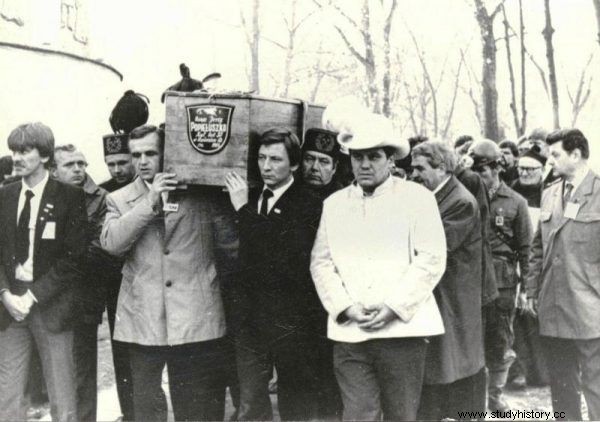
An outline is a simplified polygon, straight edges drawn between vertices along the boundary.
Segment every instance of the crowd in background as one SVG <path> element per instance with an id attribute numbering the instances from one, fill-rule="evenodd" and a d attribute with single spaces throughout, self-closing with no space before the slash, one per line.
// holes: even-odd
<path id="1" fill-rule="evenodd" d="M 510 410 L 503 395 L 504 389 L 550 385 L 555 418 L 581 420 L 580 395 L 583 391 L 591 420 L 600 417 L 600 177 L 587 167 L 589 143 L 580 130 L 535 131 L 515 142 L 459 137 L 453 144 L 421 137 L 399 140 L 382 120 L 366 114 L 351 134 L 311 128 L 300 138 L 286 129 L 272 128 L 259 136 L 257 162 L 263 186 L 250 187 L 242 175 L 229 172 L 221 187 L 179 186 L 176 173 L 163 173 L 164 128 L 145 124 L 103 138 L 105 161 L 112 178 L 98 186 L 89 176 L 84 152 L 69 144 L 56 145 L 51 129 L 39 122 L 19 126 L 7 137 L 12 156 L 1 158 L 0 243 L 0 420 L 23 419 L 47 399 L 53 420 L 97 420 L 97 335 L 103 312 L 108 313 L 117 390 L 124 420 L 166 420 L 168 410 L 161 376 L 166 366 L 175 420 L 223 420 L 227 387 L 235 409 L 234 420 L 269 420 L 274 416 L 269 395 L 276 390 L 279 413 L 284 420 L 402 420 L 483 419 L 471 411 Z"/>

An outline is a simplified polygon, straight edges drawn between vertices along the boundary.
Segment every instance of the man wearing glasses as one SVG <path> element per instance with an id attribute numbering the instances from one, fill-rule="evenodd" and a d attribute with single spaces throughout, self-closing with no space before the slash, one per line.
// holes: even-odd
<path id="1" fill-rule="evenodd" d="M 490 307 L 485 317 L 487 326 L 485 337 L 486 363 L 489 371 L 488 406 L 489 410 L 507 410 L 508 406 L 502 397 L 503 389 L 506 383 L 508 371 L 516 356 L 512 348 L 514 337 L 512 324 L 515 311 L 515 301 L 519 279 L 517 269 L 519 265 L 521 274 L 527 274 L 528 262 L 532 236 L 532 228 L 526 200 L 500 180 L 501 167 L 499 163 L 501 156 L 500 148 L 493 141 L 485 139 L 475 142 L 471 147 L 469 153 L 473 160 L 472 169 L 480 175 L 487 188 L 490 200 L 490 214 L 492 229 L 490 233 L 490 240 L 499 295 L 494 307 Z"/>

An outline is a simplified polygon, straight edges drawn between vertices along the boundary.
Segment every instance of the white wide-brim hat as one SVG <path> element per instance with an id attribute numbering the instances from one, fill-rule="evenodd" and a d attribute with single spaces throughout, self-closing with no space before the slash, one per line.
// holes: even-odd
<path id="1" fill-rule="evenodd" d="M 375 148 L 390 147 L 396 151 L 394 155 L 395 159 L 401 159 L 409 155 L 410 151 L 409 143 L 395 132 L 391 121 L 384 116 L 372 113 L 368 113 L 357 117 L 350 132 L 343 132 L 338 135 L 338 141 L 342 147 L 351 150 L 362 150 Z"/>

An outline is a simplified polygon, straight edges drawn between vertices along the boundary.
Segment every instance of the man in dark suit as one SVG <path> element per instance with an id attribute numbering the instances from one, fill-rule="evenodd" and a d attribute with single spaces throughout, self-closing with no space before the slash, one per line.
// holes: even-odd
<path id="1" fill-rule="evenodd" d="M 86 244 L 86 214 L 83 190 L 50 179 L 47 168 L 53 157 L 54 139 L 51 129 L 40 123 L 29 123 L 18 127 L 8 136 L 8 145 L 13 154 L 15 172 L 23 178 L 21 182 L 8 185 L 0 190 L 0 225 L 3 229 L 0 235 L 0 292 L 3 306 L 0 311 L 0 420 L 25 420 L 24 393 L 33 341 L 38 348 L 48 389 L 53 420 L 76 420 L 76 402 L 72 348 L 73 344 L 72 324 L 74 317 L 74 287 L 80 280 L 80 271 Z"/>
<path id="2" fill-rule="evenodd" d="M 99 237 L 106 212 L 106 191 L 96 185 L 90 175 L 86 173 L 87 161 L 84 155 L 71 144 L 56 146 L 54 153 L 54 165 L 52 169 L 52 176 L 58 181 L 80 187 L 84 190 L 88 223 L 88 242 L 86 250 L 86 263 L 84 280 L 75 291 L 78 318 L 74 325 L 74 337 L 73 352 L 75 363 L 78 421 L 95 421 L 97 417 L 97 402 L 98 326 L 101 324 L 105 301 L 105 281 L 103 275 L 110 265 L 111 257 L 100 248 Z"/>
<path id="3" fill-rule="evenodd" d="M 600 177 L 588 167 L 589 145 L 583 133 L 576 128 L 551 132 L 546 139 L 551 148 L 548 162 L 555 176 L 563 177 L 563 181 L 555 183 L 543 192 L 540 217 L 532 248 L 530 270 L 527 276 L 528 311 L 539 316 L 540 333 L 549 373 L 553 408 L 555 412 L 562 412 L 561 419 L 582 420 L 581 405 L 581 391 L 585 398 L 590 420 L 600 420 L 600 311 L 600 183 Z"/>
<path id="4" fill-rule="evenodd" d="M 413 180 L 424 185 L 435 194 L 444 228 L 447 246 L 447 261 L 446 270 L 434 293 L 443 319 L 445 331 L 443 335 L 430 338 L 425 369 L 425 377 L 418 418 L 427 420 L 460 419 L 458 412 L 467 411 L 478 411 L 476 388 L 479 373 L 484 367 L 484 357 L 481 309 L 482 269 L 481 223 L 478 204 L 475 199 L 453 174 L 456 164 L 455 153 L 442 142 L 428 141 L 414 148 L 412 152 L 412 174 Z"/>
<path id="5" fill-rule="evenodd" d="M 278 403 L 282 420 L 303 420 L 319 418 L 317 409 L 318 375 L 319 362 L 315 355 L 315 344 L 319 341 L 318 328 L 327 317 L 320 303 L 309 270 L 311 250 L 318 225 L 322 203 L 293 179 L 293 173 L 300 164 L 301 151 L 298 137 L 285 129 L 272 129 L 261 135 L 258 156 L 258 164 L 264 184 L 263 188 L 248 193 L 247 183 L 239 176 L 231 172 L 225 179 L 232 203 L 239 216 L 240 242 L 240 256 L 243 274 L 238 291 L 239 303 L 236 345 L 241 398 L 239 416 L 240 420 L 265 420 L 273 418 L 268 388 L 272 365 L 276 368 L 278 376 Z"/>

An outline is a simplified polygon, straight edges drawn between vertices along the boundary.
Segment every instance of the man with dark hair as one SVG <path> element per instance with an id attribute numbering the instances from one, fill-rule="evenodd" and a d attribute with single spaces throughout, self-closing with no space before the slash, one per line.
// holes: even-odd
<path id="1" fill-rule="evenodd" d="M 600 177 L 588 168 L 589 147 L 588 141 L 579 129 L 566 129 L 552 132 L 547 137 L 550 152 L 548 163 L 556 175 L 563 178 L 563 182 L 556 182 L 544 191 L 542 198 L 540 220 L 533 243 L 530 270 L 527 274 L 528 309 L 532 314 L 538 313 L 542 344 L 549 370 L 553 409 L 557 412 L 564 412 L 566 420 L 582 420 L 581 405 L 581 390 L 585 396 L 590 421 L 600 419 L 600 317 L 600 278 L 598 270 L 600 262 Z"/>
<path id="2" fill-rule="evenodd" d="M 336 139 L 337 133 L 322 129 L 315 128 L 311 128 L 306 131 L 304 144 L 302 146 L 302 161 L 301 166 L 302 180 L 305 186 L 311 190 L 323 200 L 332 193 L 342 188 L 342 186 L 335 178 L 338 163 L 340 154 L 340 148 Z"/>
<path id="3" fill-rule="evenodd" d="M 132 163 L 128 145 L 129 134 L 110 134 L 103 136 L 104 158 L 111 177 L 110 179 L 100 184 L 100 187 L 109 192 L 113 192 L 125 186 L 131 182 L 135 176 L 135 170 Z"/>
<path id="4" fill-rule="evenodd" d="M 239 302 L 236 347 L 240 388 L 240 407 L 238 416 L 240 420 L 268 420 L 273 417 L 268 389 L 272 365 L 277 370 L 278 404 L 282 420 L 297 420 L 320 419 L 318 404 L 318 393 L 321 388 L 319 380 L 319 361 L 315 354 L 317 345 L 320 340 L 318 331 L 325 314 L 320 304 L 309 272 L 310 254 L 322 206 L 321 201 L 294 179 L 293 173 L 300 166 L 301 150 L 298 137 L 287 130 L 276 128 L 263 133 L 259 140 L 258 165 L 264 184 L 261 189 L 248 191 L 247 183 L 236 173 L 228 174 L 225 182 L 233 205 L 239 217 L 241 269 L 243 273 L 238 293 Z"/>
<path id="5" fill-rule="evenodd" d="M 219 259 L 222 249 L 219 205 L 203 190 L 192 193 L 175 191 L 177 182 L 175 174 L 161 172 L 163 154 L 164 132 L 155 126 L 143 125 L 130 132 L 129 146 L 138 177 L 131 184 L 107 196 L 107 213 L 101 236 L 101 246 L 111 254 L 124 256 L 123 278 L 118 300 L 114 339 L 129 343 L 129 356 L 133 378 L 134 412 L 136 421 L 166 420 L 167 404 L 161 385 L 163 368 L 167 367 L 173 412 L 176 420 L 222 420 L 224 410 L 223 354 L 222 339 L 225 333 L 225 320 L 219 284 Z"/>
<path id="6" fill-rule="evenodd" d="M 111 258 L 100 248 L 99 237 L 106 211 L 106 191 L 98 187 L 86 171 L 87 167 L 87 161 L 84 155 L 72 144 L 55 146 L 52 176 L 58 181 L 80 187 L 84 190 L 86 207 L 88 219 L 88 240 L 86 260 L 85 282 L 78 286 L 75 297 L 78 308 L 79 319 L 75 322 L 73 352 L 75 365 L 77 392 L 78 421 L 95 421 L 97 417 L 97 342 L 98 326 L 102 321 L 105 299 L 105 281 L 103 275 Z"/>
<path id="7" fill-rule="evenodd" d="M 328 337 L 334 341 L 334 368 L 342 395 L 344 420 L 416 420 L 424 374 L 428 339 L 445 331 L 433 291 L 445 270 L 446 246 L 444 232 L 438 208 L 432 193 L 416 183 L 391 176 L 390 168 L 395 156 L 404 157 L 409 153 L 409 145 L 394 134 L 389 120 L 377 115 L 360 115 L 352 133 L 345 133 L 337 140 L 350 151 L 356 183 L 331 195 L 326 200 L 312 254 L 311 271 L 319 296 L 328 314 Z"/>
<path id="8" fill-rule="evenodd" d="M 424 420 L 462 419 L 459 412 L 480 410 L 476 387 L 479 381 L 478 374 L 484 367 L 483 331 L 481 313 L 482 265 L 481 223 L 478 202 L 453 175 L 456 164 L 456 154 L 444 143 L 437 141 L 428 141 L 417 146 L 412 150 L 413 180 L 422 184 L 434 193 L 439 208 L 446 237 L 447 251 L 446 270 L 434 292 L 443 320 L 445 333 L 441 336 L 431 337 L 427 352 L 427 359 L 425 367 L 425 377 L 418 418 Z"/>
<path id="9" fill-rule="evenodd" d="M 8 185 L 0 189 L 0 225 L 3 229 L 0 239 L 0 294 L 3 306 L 0 311 L 0 420 L 25 420 L 24 395 L 33 341 L 37 345 L 48 390 L 53 420 L 74 421 L 77 417 L 77 409 L 72 348 L 73 344 L 72 322 L 76 318 L 74 292 L 81 279 L 80 275 L 86 243 L 86 214 L 83 190 L 49 179 L 48 167 L 52 161 L 54 148 L 54 137 L 50 128 L 40 123 L 31 123 L 18 126 L 8 137 L 8 145 L 13 154 L 15 174 L 22 177 L 22 182 Z"/>
<path id="10" fill-rule="evenodd" d="M 519 281 L 517 266 L 519 266 L 522 274 L 526 274 L 528 269 L 529 249 L 531 244 L 532 230 L 526 200 L 507 186 L 499 177 L 501 169 L 499 162 L 501 155 L 498 145 L 490 140 L 484 139 L 473 143 L 469 153 L 473 160 L 473 170 L 479 174 L 487 188 L 490 199 L 490 220 L 493 228 L 489 233 L 499 294 L 494 305 L 485 310 L 486 330 L 485 339 L 486 363 L 489 372 L 488 405 L 489 410 L 507 410 L 508 406 L 503 397 L 503 390 L 507 381 L 508 371 L 516 356 L 512 348 L 514 337 L 512 323 L 514 317 L 517 288 Z"/>
<path id="11" fill-rule="evenodd" d="M 501 160 L 501 164 L 503 171 L 500 176 L 505 183 L 510 186 L 514 181 L 518 179 L 519 175 L 517 169 L 517 165 L 518 149 L 516 144 L 512 141 L 508 140 L 505 140 L 499 143 L 499 147 L 502 155 Z"/>

